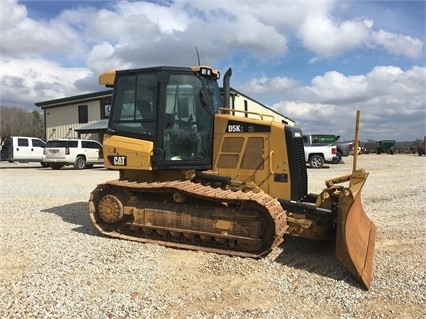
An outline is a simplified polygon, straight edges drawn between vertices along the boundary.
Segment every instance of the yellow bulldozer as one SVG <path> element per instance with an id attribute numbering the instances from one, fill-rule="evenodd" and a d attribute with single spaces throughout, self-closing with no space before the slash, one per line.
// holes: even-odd
<path id="1" fill-rule="evenodd" d="M 205 66 L 187 67 L 160 67 L 107 71 L 99 76 L 99 83 L 114 89 L 108 128 L 103 141 L 104 162 L 107 169 L 119 170 L 119 179 L 105 182 L 94 189 L 89 199 L 89 213 L 91 221 L 102 235 L 146 243 L 156 243 L 176 248 L 197 250 L 244 257 L 262 257 L 283 242 L 285 234 L 320 240 L 336 240 L 336 256 L 350 272 L 369 290 L 371 282 L 376 228 L 364 212 L 361 202 L 361 190 L 368 175 L 364 170 L 354 168 L 351 174 L 326 181 L 326 187 L 320 195 L 308 193 L 308 182 L 302 130 L 280 123 L 260 114 L 232 110 L 229 105 L 231 68 L 224 74 L 222 91 L 217 83 L 221 72 Z"/>

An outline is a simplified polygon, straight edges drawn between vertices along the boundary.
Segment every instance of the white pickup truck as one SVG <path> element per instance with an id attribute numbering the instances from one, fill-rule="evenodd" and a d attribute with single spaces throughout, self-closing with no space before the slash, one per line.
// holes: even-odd
<path id="1" fill-rule="evenodd" d="M 337 153 L 337 149 L 335 145 L 315 146 L 310 146 L 304 145 L 305 158 L 306 162 L 313 168 L 320 168 L 326 163 L 338 163 Z"/>

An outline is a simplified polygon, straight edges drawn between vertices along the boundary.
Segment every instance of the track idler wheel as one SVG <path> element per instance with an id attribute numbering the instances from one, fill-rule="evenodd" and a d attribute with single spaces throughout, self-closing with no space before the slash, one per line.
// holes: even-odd
<path id="1" fill-rule="evenodd" d="M 124 213 L 124 209 L 122 201 L 117 197 L 113 195 L 105 195 L 100 199 L 98 207 L 100 216 L 105 223 L 111 224 L 120 221 L 123 217 Z"/>

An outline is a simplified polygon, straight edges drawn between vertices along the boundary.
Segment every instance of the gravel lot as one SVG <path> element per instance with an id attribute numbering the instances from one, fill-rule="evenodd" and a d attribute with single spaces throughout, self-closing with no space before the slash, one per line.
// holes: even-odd
<path id="1" fill-rule="evenodd" d="M 362 193 L 364 209 L 378 227 L 372 288 L 368 292 L 341 266 L 334 256 L 333 245 L 289 237 L 267 257 L 261 260 L 245 259 L 198 252 L 177 250 L 160 246 L 105 238 L 100 236 L 91 225 L 87 212 L 87 203 L 90 193 L 98 184 L 118 177 L 118 173 L 101 167 L 77 172 L 70 167 L 55 171 L 33 164 L 20 164 L 0 163 L 0 193 L 1 207 L 0 318 L 9 318 L 269 318 L 426 318 L 425 264 L 426 158 L 415 155 L 381 155 L 371 154 L 359 156 L 358 166 L 371 172 Z M 332 165 L 322 169 L 308 169 L 310 191 L 319 193 L 324 186 L 324 180 L 351 172 L 353 157 L 344 158 L 345 164 Z"/>

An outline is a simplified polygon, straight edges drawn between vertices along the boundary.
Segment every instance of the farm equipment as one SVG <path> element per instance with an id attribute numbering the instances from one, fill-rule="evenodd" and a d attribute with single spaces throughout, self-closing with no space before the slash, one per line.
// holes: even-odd
<path id="1" fill-rule="evenodd" d="M 383 140 L 377 142 L 377 154 L 385 153 L 393 155 L 395 152 L 395 145 L 396 141 L 394 140 Z"/>
<path id="2" fill-rule="evenodd" d="M 89 214 L 93 224 L 102 235 L 147 243 L 156 243 L 171 247 L 219 253 L 234 256 L 259 258 L 266 255 L 283 241 L 285 234 L 320 240 L 336 240 L 336 256 L 350 272 L 368 289 L 371 283 L 376 227 L 366 215 L 361 205 L 361 190 L 368 175 L 364 170 L 354 168 L 351 174 L 326 181 L 326 188 L 318 195 L 309 193 L 302 130 L 276 122 L 257 113 L 258 119 L 245 116 L 251 112 L 234 110 L 229 108 L 231 68 L 225 73 L 223 83 L 223 99 L 218 84 L 219 72 L 208 67 L 199 66 L 191 68 L 175 67 L 160 67 L 104 72 L 98 82 L 114 89 L 108 129 L 103 142 L 105 167 L 119 171 L 119 179 L 98 185 L 91 194 L 89 202 Z"/>

